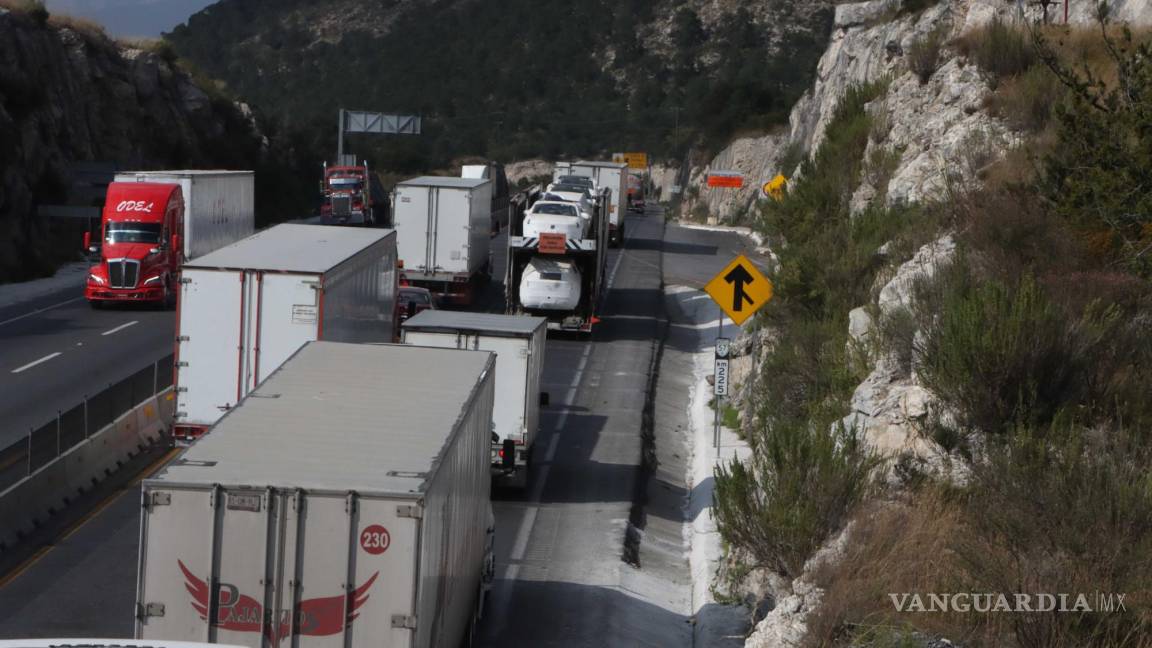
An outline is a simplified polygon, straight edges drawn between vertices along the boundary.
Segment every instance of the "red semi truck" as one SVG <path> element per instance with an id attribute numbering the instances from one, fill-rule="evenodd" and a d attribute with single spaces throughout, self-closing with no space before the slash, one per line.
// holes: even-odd
<path id="1" fill-rule="evenodd" d="M 324 177 L 322 185 L 323 201 L 321 207 L 321 225 L 348 225 L 389 226 L 387 195 L 377 176 L 371 172 L 366 161 L 361 166 L 332 166 L 324 165 Z"/>
<path id="2" fill-rule="evenodd" d="M 200 256 L 251 234 L 254 228 L 253 173 L 249 171 L 158 171 L 121 173 L 109 186 L 97 241 L 89 231 L 84 234 L 84 247 L 91 252 L 100 252 L 100 262 L 90 268 L 84 294 L 91 306 L 97 308 L 109 303 L 136 302 L 172 304 L 176 298 L 181 265 L 186 260 Z"/>

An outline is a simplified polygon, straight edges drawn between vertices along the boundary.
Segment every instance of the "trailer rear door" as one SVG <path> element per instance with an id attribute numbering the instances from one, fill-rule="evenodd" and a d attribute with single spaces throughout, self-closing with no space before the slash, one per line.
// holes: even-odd
<path id="1" fill-rule="evenodd" d="M 177 321 L 183 321 L 177 344 L 177 424 L 212 424 L 219 418 L 222 412 L 236 405 L 242 395 L 240 388 L 243 328 L 244 292 L 244 272 L 184 269 Z"/>
<path id="2" fill-rule="evenodd" d="M 408 648 L 413 638 L 418 531 L 418 520 L 400 515 L 407 506 L 394 500 L 362 499 L 353 494 L 310 494 L 289 490 L 163 488 L 160 484 L 146 489 L 138 606 L 137 638 L 205 641 L 266 648 L 291 645 L 301 648 Z"/>
<path id="3" fill-rule="evenodd" d="M 421 186 L 407 186 L 401 185 L 397 189 L 394 211 L 397 234 L 398 255 L 404 266 L 405 271 L 415 271 L 423 268 L 429 263 L 430 249 L 434 230 L 432 230 L 432 215 L 430 207 L 432 188 Z"/>

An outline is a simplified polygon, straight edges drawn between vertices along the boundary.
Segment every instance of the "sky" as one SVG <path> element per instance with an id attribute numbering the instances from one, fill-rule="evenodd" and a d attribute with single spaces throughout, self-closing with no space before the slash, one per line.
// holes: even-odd
<path id="1" fill-rule="evenodd" d="M 170 30 L 207 5 L 213 4 L 216 0 L 46 0 L 46 5 L 50 12 L 57 12 L 90 18 L 104 25 L 110 35 L 118 37 L 157 37 L 163 32 Z"/>

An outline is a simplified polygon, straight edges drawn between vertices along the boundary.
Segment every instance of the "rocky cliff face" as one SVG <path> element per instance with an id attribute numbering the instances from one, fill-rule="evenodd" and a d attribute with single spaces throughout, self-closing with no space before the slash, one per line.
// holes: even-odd
<path id="1" fill-rule="evenodd" d="M 1039 19 L 1038 10 L 998 0 L 946 0 L 917 12 L 902 12 L 900 0 L 878 0 L 837 6 L 832 39 L 819 64 L 816 81 L 791 112 L 789 127 L 775 134 L 735 140 L 708 163 L 692 169 L 685 196 L 685 211 L 707 212 L 711 221 L 739 222 L 759 199 L 760 185 L 778 173 L 795 176 L 800 159 L 818 149 L 841 98 L 850 86 L 885 80 L 888 90 L 867 106 L 876 124 L 864 156 L 866 170 L 851 202 L 855 214 L 872 204 L 893 205 L 942 200 L 951 186 L 973 186 L 980 167 L 992 161 L 1023 136 L 987 111 L 987 99 L 993 88 L 988 75 L 951 45 L 954 39 L 997 18 L 1008 22 Z M 899 367 L 893 358 L 873 357 L 869 376 L 853 393 L 850 415 L 843 422 L 862 431 L 868 444 L 885 457 L 909 455 L 938 471 L 956 471 L 938 447 L 915 432 L 916 426 L 936 404 L 933 394 L 918 383 L 914 371 Z M 947 234 L 917 251 L 913 258 L 882 275 L 874 287 L 875 301 L 845 314 L 852 340 L 867 347 L 876 330 L 873 318 L 908 306 L 916 279 L 933 273 L 952 258 L 955 247 L 953 236 Z M 806 618 L 820 604 L 821 593 L 807 572 L 798 579 L 772 588 L 778 606 L 759 624 L 746 646 L 767 647 L 800 645 L 806 632 Z M 1112 2 L 1110 18 L 1137 26 L 1152 24 L 1152 5 L 1146 0 Z M 942 46 L 936 64 L 926 73 L 913 71 L 910 53 L 914 47 L 935 35 Z M 737 170 L 745 173 L 746 186 L 739 190 L 708 190 L 704 181 L 709 170 Z M 851 540 L 851 526 L 820 551 L 821 560 L 835 560 L 839 548 Z M 1070 23 L 1086 25 L 1095 20 L 1089 3 L 1075 3 L 1070 9 Z M 867 173 L 870 159 L 888 160 L 883 173 Z M 1048 12 L 1052 19 L 1063 14 L 1059 5 Z M 964 480 L 964 474 L 949 472 L 951 479 Z M 664 184 L 675 182 L 676 174 L 668 173 Z"/>
<path id="2" fill-rule="evenodd" d="M 991 90 L 988 77 L 948 45 L 951 40 L 998 18 L 1008 22 L 1039 20 L 1039 10 L 1031 6 L 1023 11 L 1015 3 L 998 0 L 949 0 L 915 13 L 902 13 L 900 0 L 875 0 L 837 6 L 829 45 L 819 62 L 816 81 L 792 109 L 787 130 L 755 138 L 736 139 L 706 164 L 691 169 L 686 208 L 690 212 L 701 204 L 712 221 L 740 221 L 760 195 L 760 186 L 779 172 L 791 178 L 800 159 L 818 148 L 839 101 L 849 87 L 888 78 L 887 96 L 870 108 L 888 126 L 877 141 L 870 142 L 866 160 L 881 152 L 891 157 L 891 165 L 880 177 L 884 186 L 876 186 L 876 177 L 866 178 L 854 197 L 853 208 L 858 211 L 877 197 L 889 204 L 926 201 L 941 197 L 949 181 L 970 181 L 989 151 L 1008 148 L 1019 136 L 985 110 L 984 103 Z M 910 69 L 910 50 L 935 33 L 944 44 L 937 69 L 924 80 Z M 1110 3 L 1110 19 L 1140 27 L 1152 23 L 1152 4 L 1146 0 L 1124 0 Z M 709 190 L 704 181 L 709 170 L 736 170 L 745 173 L 746 186 L 739 190 Z M 1095 21 L 1093 3 L 1070 3 L 1068 22 L 1087 26 Z M 1063 19 L 1061 5 L 1048 10 L 1051 20 Z"/>
<path id="3" fill-rule="evenodd" d="M 70 166 L 77 161 L 96 161 L 141 168 L 224 165 L 248 158 L 262 146 L 249 113 L 222 99 L 213 99 L 186 74 L 156 52 L 116 43 L 91 25 L 53 17 L 49 19 L 0 8 L 0 281 L 27 278 L 50 270 L 60 251 L 52 249 L 47 223 L 36 214 L 39 204 L 67 204 Z"/>

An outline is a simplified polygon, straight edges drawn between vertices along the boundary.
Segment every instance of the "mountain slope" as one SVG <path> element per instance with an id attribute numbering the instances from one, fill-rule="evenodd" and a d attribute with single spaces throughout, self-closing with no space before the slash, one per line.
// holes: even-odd
<path id="1" fill-rule="evenodd" d="M 7 10 L 0 2 L 0 282 L 27 278 L 52 271 L 55 262 L 79 253 L 79 237 L 73 230 L 53 242 L 55 224 L 38 215 L 38 204 L 69 204 L 70 172 L 75 162 L 97 162 L 122 167 L 247 164 L 259 157 L 263 144 L 250 114 L 199 87 L 160 50 L 116 43 L 93 24 L 32 9 Z"/>
<path id="2" fill-rule="evenodd" d="M 691 144 L 720 142 L 739 129 L 766 129 L 783 122 L 788 108 L 811 78 L 830 25 L 830 1 L 753 3 L 694 0 L 646 0 L 563 2 L 552 0 L 374 2 L 369 0 L 223 0 L 193 16 L 167 36 L 177 50 L 242 97 L 298 127 L 311 129 L 326 148 L 333 149 L 331 127 L 337 107 L 424 115 L 424 136 L 357 144 L 356 150 L 378 149 L 387 165 L 400 169 L 434 165 L 458 154 L 484 154 L 500 158 L 577 155 L 636 147 L 658 153 L 681 153 Z"/>

